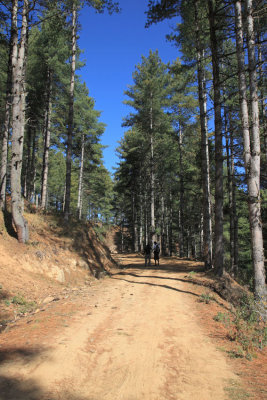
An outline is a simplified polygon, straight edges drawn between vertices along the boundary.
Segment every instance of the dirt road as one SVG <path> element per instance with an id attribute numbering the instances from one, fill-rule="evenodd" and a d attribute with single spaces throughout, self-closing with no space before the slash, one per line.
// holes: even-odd
<path id="1" fill-rule="evenodd" d="M 189 266 L 180 262 L 178 272 L 174 270 L 173 261 L 165 260 L 159 269 L 143 269 L 143 259 L 124 258 L 123 262 L 129 267 L 115 271 L 110 279 L 105 279 L 104 283 L 83 293 L 83 306 L 73 322 L 61 329 L 51 346 L 47 346 L 45 340 L 30 352 L 22 351 L 13 359 L 0 363 L 0 400 L 180 400 L 221 400 L 229 398 L 225 388 L 229 382 L 238 382 L 238 378 L 229 366 L 225 357 L 203 330 L 194 306 L 198 297 L 192 285 L 181 280 Z"/>

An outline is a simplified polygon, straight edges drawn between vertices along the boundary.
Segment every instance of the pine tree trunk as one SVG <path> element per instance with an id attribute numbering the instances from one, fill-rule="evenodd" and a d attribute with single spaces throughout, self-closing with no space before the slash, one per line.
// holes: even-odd
<path id="1" fill-rule="evenodd" d="M 259 183 L 260 163 L 260 154 L 258 124 L 257 98 L 255 76 L 255 64 L 253 58 L 253 23 L 251 13 L 251 2 L 247 1 L 248 18 L 248 44 L 249 58 L 251 103 L 252 116 L 251 139 L 249 128 L 249 115 L 247 99 L 247 91 L 245 69 L 245 58 L 243 46 L 243 34 L 242 11 L 241 1 L 235 1 L 235 13 L 236 35 L 237 52 L 239 87 L 240 108 L 243 136 L 244 157 L 248 189 L 248 201 L 250 224 L 252 247 L 252 257 L 254 272 L 254 276 L 255 294 L 257 299 L 261 299 L 266 305 L 266 292 L 265 275 L 263 255 L 262 224 L 261 224 Z M 262 312 L 264 313 L 266 318 L 266 310 Z"/>
<path id="2" fill-rule="evenodd" d="M 166 249 L 165 236 L 165 205 L 163 193 L 161 193 L 161 216 L 160 220 L 161 228 L 161 238 L 160 236 L 161 241 L 160 246 L 161 250 L 161 254 L 164 255 L 166 254 Z"/>
<path id="3" fill-rule="evenodd" d="M 25 174 L 24 195 L 28 201 L 35 201 L 35 191 L 36 169 L 36 148 L 37 144 L 36 125 L 31 125 L 33 126 L 28 125 L 27 132 L 27 158 L 26 163 Z"/>
<path id="4" fill-rule="evenodd" d="M 203 222 L 204 218 L 203 217 L 203 213 L 201 213 L 199 229 L 199 238 L 200 254 L 200 259 L 203 259 L 203 241 L 204 235 L 203 226 Z"/>
<path id="5" fill-rule="evenodd" d="M 47 77 L 47 84 L 46 107 L 45 113 L 44 136 L 44 143 L 43 162 L 42 177 L 41 200 L 41 208 L 44 209 L 47 207 L 47 200 L 48 178 L 48 170 L 49 166 L 48 163 L 49 159 L 50 139 L 51 134 L 50 130 L 51 124 L 51 114 L 52 102 L 51 98 L 52 94 L 52 72 L 48 68 Z"/>
<path id="6" fill-rule="evenodd" d="M 139 235 L 139 251 L 143 252 L 144 247 L 143 244 L 143 209 L 142 202 L 140 202 L 140 218 Z"/>
<path id="7" fill-rule="evenodd" d="M 12 148 L 11 171 L 11 187 L 12 215 L 13 221 L 16 228 L 18 239 L 20 243 L 25 243 L 28 239 L 28 230 L 27 223 L 23 216 L 23 203 L 21 193 L 21 174 L 23 150 L 24 131 L 25 119 L 25 74 L 27 30 L 28 20 L 28 0 L 24 0 L 21 31 L 20 45 L 17 53 L 17 57 L 15 57 L 15 50 L 12 60 L 13 75 L 12 86 L 12 93 L 13 97 L 12 108 Z M 14 46 L 16 46 L 15 41 L 14 37 Z"/>
<path id="8" fill-rule="evenodd" d="M 80 169 L 79 178 L 78 195 L 77 208 L 77 212 L 79 220 L 81 220 L 82 214 L 82 196 L 83 178 L 84 160 L 84 134 L 82 134 L 82 141 L 81 154 Z"/>
<path id="9" fill-rule="evenodd" d="M 7 174 L 8 160 L 8 143 L 10 124 L 11 115 L 12 93 L 13 68 L 12 64 L 12 60 L 17 57 L 18 34 L 17 27 L 18 0 L 13 0 L 12 4 L 11 27 L 11 32 L 9 48 L 9 56 L 7 78 L 6 90 L 5 111 L 5 116 L 2 140 L 1 164 L 0 173 L 0 209 L 5 209 L 6 193 Z"/>
<path id="10" fill-rule="evenodd" d="M 134 250 L 137 254 L 138 250 L 138 224 L 137 211 L 136 202 L 135 200 L 134 215 Z"/>
<path id="11" fill-rule="evenodd" d="M 8 139 L 9 135 L 10 117 L 10 113 L 9 96 L 7 93 L 7 96 L 5 108 L 5 118 L 3 135 L 2 140 L 1 164 L 0 173 L 0 209 L 3 210 L 5 209 L 6 197 L 6 189 L 7 177 L 8 155 Z"/>
<path id="12" fill-rule="evenodd" d="M 250 164 L 248 167 L 249 181 L 248 196 L 249 194 L 250 221 L 252 244 L 252 253 L 254 268 L 254 282 L 256 298 L 261 299 L 266 306 L 267 292 L 265 277 L 264 256 L 261 215 L 260 192 L 260 138 L 259 115 L 259 109 L 257 89 L 257 75 L 255 55 L 255 44 L 254 23 L 252 14 L 253 10 L 252 0 L 246 0 L 247 16 L 247 37 L 248 49 L 249 71 L 250 93 L 251 115 L 251 155 Z"/>
<path id="13" fill-rule="evenodd" d="M 265 102 L 264 84 L 265 80 L 264 81 L 263 60 L 262 49 L 261 40 L 261 36 L 258 32 L 257 39 L 258 61 L 259 68 L 260 94 L 260 125 L 262 126 L 263 138 L 263 153 L 265 157 L 265 163 L 267 163 L 267 120 Z"/>
<path id="14" fill-rule="evenodd" d="M 231 156 L 230 151 L 229 138 L 226 130 L 225 133 L 226 150 L 227 166 L 227 186 L 228 192 L 229 208 L 229 212 L 230 234 L 230 271 L 233 276 L 234 272 L 234 224 L 233 205 L 233 191 L 232 193 L 233 185 L 232 179 L 231 162 Z"/>
<path id="15" fill-rule="evenodd" d="M 170 201 L 169 216 L 169 230 L 168 228 L 169 239 L 168 243 L 169 249 L 169 255 L 172 256 L 173 254 L 173 228 L 172 230 L 173 224 L 173 210 L 172 199 L 172 195 L 170 191 L 170 198 L 169 196 Z"/>
<path id="16" fill-rule="evenodd" d="M 139 194 L 140 214 L 140 218 L 139 233 L 139 250 L 143 253 L 144 245 L 143 241 L 144 243 L 143 237 L 144 233 L 144 212 L 143 201 L 142 190 L 142 186 L 140 183 Z M 140 175 L 140 182 L 142 181 Z"/>
<path id="17" fill-rule="evenodd" d="M 125 252 L 124 251 L 124 229 L 123 231 L 124 225 L 124 219 L 122 219 L 121 226 L 121 253 Z"/>
<path id="18" fill-rule="evenodd" d="M 151 94 L 151 98 L 150 119 L 150 168 L 151 196 L 151 217 L 150 234 L 150 238 L 153 242 L 155 239 L 155 183 L 154 162 L 154 148 L 153 127 L 153 117 L 152 96 L 152 92 Z"/>
<path id="19" fill-rule="evenodd" d="M 233 131 L 232 114 L 229 110 L 228 114 L 229 124 L 229 135 L 226 134 L 226 143 L 227 159 L 228 181 L 229 204 L 230 212 L 230 249 L 231 261 L 230 270 L 234 277 L 236 276 L 238 271 L 238 259 L 239 255 L 238 242 L 238 219 L 236 205 L 236 190 L 235 177 L 234 154 L 234 144 Z"/>
<path id="20" fill-rule="evenodd" d="M 178 140 L 179 146 L 179 165 L 180 185 L 180 189 L 179 194 L 180 192 L 179 211 L 179 246 L 180 258 L 184 257 L 184 183 L 183 168 L 182 147 L 182 134 L 181 125 L 179 128 L 179 136 Z"/>
<path id="21" fill-rule="evenodd" d="M 210 36 L 212 59 L 213 82 L 214 98 L 214 108 L 215 140 L 215 217 L 214 254 L 214 263 L 215 271 L 218 276 L 222 276 L 224 272 L 224 255 L 223 232 L 223 156 L 222 133 L 221 101 L 220 84 L 219 52 L 216 31 L 216 23 L 214 5 L 213 0 L 208 0 L 209 14 L 209 20 Z"/>
<path id="22" fill-rule="evenodd" d="M 210 190 L 209 156 L 208 141 L 207 116 L 207 103 L 206 84 L 204 67 L 203 62 L 203 50 L 201 45 L 198 9 L 198 0 L 195 0 L 194 4 L 195 18 L 195 27 L 196 41 L 197 57 L 198 79 L 198 92 L 200 113 L 201 135 L 201 145 L 202 179 L 203 205 L 203 257 L 206 269 L 210 269 L 212 266 L 212 228 L 211 213 Z"/>
<path id="23" fill-rule="evenodd" d="M 72 52 L 71 73 L 71 77 L 69 97 L 69 104 L 68 127 L 67 149 L 66 156 L 66 186 L 65 199 L 64 216 L 65 220 L 69 220 L 70 210 L 71 183 L 72 152 L 73 134 L 73 126 L 74 104 L 74 85 L 75 81 L 76 59 L 76 53 L 77 37 L 76 33 L 77 25 L 77 7 L 76 2 L 77 1 L 73 0 L 72 7 Z"/>
<path id="24" fill-rule="evenodd" d="M 29 193 L 29 185 L 31 180 L 30 175 L 31 152 L 32 141 L 32 137 L 31 132 L 32 132 L 32 128 L 28 125 L 26 133 L 26 138 L 27 146 L 26 144 L 27 150 L 27 154 L 25 162 L 25 166 L 24 185 L 23 183 L 24 190 L 23 188 L 24 197 L 28 199 L 26 200 L 29 200 L 28 191 Z"/>
<path id="25" fill-rule="evenodd" d="M 234 276 L 237 276 L 238 272 L 239 253 L 238 234 L 238 219 L 236 203 L 236 182 L 235 175 L 234 154 L 234 144 L 233 129 L 231 125 L 232 118 L 231 120 L 230 118 L 230 136 L 231 164 L 231 176 L 232 176 L 231 180 L 232 188 L 231 187 L 232 193 L 232 209 L 234 224 L 233 245 L 234 246 L 233 251 L 233 259 L 234 263 L 233 266 L 233 270 Z"/>

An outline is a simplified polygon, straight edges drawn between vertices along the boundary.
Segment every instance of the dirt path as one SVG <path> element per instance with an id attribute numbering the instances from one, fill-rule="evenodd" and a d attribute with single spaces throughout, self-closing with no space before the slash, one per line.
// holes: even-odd
<path id="1" fill-rule="evenodd" d="M 219 351 L 198 322 L 199 316 L 194 306 L 197 296 L 191 285 L 179 278 L 185 275 L 182 263 L 179 272 L 173 271 L 173 261 L 165 261 L 158 271 L 154 268 L 143 270 L 143 259 L 124 258 L 124 264 L 135 263 L 124 269 L 118 270 L 100 286 L 88 289 L 83 295 L 83 306 L 73 322 L 61 329 L 49 347 L 45 338 L 30 352 L 22 352 L 15 357 L 0 363 L 0 400 L 178 400 L 221 400 L 229 398 L 225 389 L 229 382 L 236 382 L 240 380 L 231 369 L 223 353 Z"/>

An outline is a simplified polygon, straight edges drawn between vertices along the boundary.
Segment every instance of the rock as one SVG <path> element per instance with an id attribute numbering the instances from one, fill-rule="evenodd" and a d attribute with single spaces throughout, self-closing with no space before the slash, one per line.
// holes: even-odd
<path id="1" fill-rule="evenodd" d="M 80 259 L 78 261 L 77 259 L 76 265 L 81 268 L 87 270 L 89 268 L 88 263 L 89 262 L 92 260 L 88 260 L 88 262 L 84 261 L 86 260 Z"/>
<path id="2" fill-rule="evenodd" d="M 35 253 L 37 257 L 39 260 L 43 260 L 44 256 L 44 253 L 39 250 L 40 251 L 38 251 Z"/>
<path id="3" fill-rule="evenodd" d="M 52 296 L 50 296 L 46 297 L 43 301 L 43 304 L 47 304 L 55 300 L 56 299 Z"/>
<path id="4" fill-rule="evenodd" d="M 53 279 L 54 279 L 62 283 L 66 282 L 65 281 L 65 278 L 64 271 L 57 266 L 56 265 L 52 265 L 50 268 L 49 272 L 46 274 Z"/>
<path id="5" fill-rule="evenodd" d="M 106 271 L 102 271 L 96 270 L 95 273 L 95 278 L 99 279 L 103 279 L 107 274 L 107 273 Z"/>

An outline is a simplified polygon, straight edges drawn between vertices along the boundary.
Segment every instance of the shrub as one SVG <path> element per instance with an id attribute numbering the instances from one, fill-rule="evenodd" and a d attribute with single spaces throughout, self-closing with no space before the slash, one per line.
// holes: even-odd
<path id="1" fill-rule="evenodd" d="M 212 301 L 214 301 L 214 296 L 209 293 L 205 293 L 201 294 L 201 295 L 199 299 L 200 302 L 204 302 L 204 303 L 208 304 Z"/>
<path id="2" fill-rule="evenodd" d="M 215 321 L 222 322 L 227 327 L 229 339 L 239 344 L 239 346 L 236 352 L 232 352 L 237 357 L 245 357 L 250 360 L 255 356 L 255 351 L 258 349 L 263 349 L 267 344 L 267 327 L 263 320 L 259 319 L 259 314 L 257 310 L 257 306 L 253 298 L 245 296 L 242 300 L 240 306 L 232 310 L 232 313 L 223 313 L 219 312 L 214 318 Z"/>

